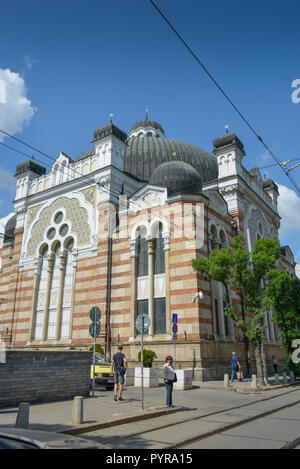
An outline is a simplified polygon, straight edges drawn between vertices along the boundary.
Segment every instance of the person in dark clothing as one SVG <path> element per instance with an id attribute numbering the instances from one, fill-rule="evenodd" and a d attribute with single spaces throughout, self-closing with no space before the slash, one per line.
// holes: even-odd
<path id="1" fill-rule="evenodd" d="M 118 347 L 118 351 L 113 357 L 111 365 L 111 370 L 114 374 L 114 379 L 115 383 L 114 388 L 114 399 L 115 401 L 119 400 L 120 401 L 124 400 L 122 397 L 123 386 L 124 384 L 124 379 L 125 373 L 128 367 L 126 358 L 123 352 L 122 353 L 123 347 L 124 346 L 119 345 Z M 119 397 L 117 397 L 118 387 L 118 383 L 119 385 Z"/>
<path id="2" fill-rule="evenodd" d="M 230 360 L 231 362 L 231 367 L 232 371 L 231 376 L 231 382 L 233 382 L 236 374 L 240 367 L 239 360 L 238 362 L 238 358 L 235 353 L 236 352 L 232 352 L 232 355 Z"/>
<path id="3" fill-rule="evenodd" d="M 272 361 L 274 369 L 275 374 L 279 373 L 278 372 L 278 359 L 274 356 L 272 356 Z"/>

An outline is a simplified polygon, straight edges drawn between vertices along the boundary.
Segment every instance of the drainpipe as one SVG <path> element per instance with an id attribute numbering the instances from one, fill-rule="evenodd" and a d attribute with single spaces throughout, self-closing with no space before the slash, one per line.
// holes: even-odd
<path id="1" fill-rule="evenodd" d="M 111 343 L 110 324 L 111 302 L 111 286 L 112 264 L 112 233 L 109 225 L 109 232 L 108 255 L 108 271 L 107 288 L 107 292 L 106 315 L 106 346 L 107 348 L 106 352 L 109 357 L 110 360 L 111 356 Z"/>
<path id="2" fill-rule="evenodd" d="M 214 305 L 213 307 L 214 301 L 212 290 L 213 290 L 213 283 L 212 285 L 213 280 L 210 280 L 210 289 L 211 309 L 211 314 L 212 328 L 212 332 L 214 343 L 215 356 L 216 370 L 216 378 L 217 380 L 218 372 L 218 357 L 216 341 L 215 333 L 214 316 Z M 209 242 L 208 222 L 208 204 L 207 207 L 207 219 L 206 223 L 207 227 L 207 247 L 208 257 L 210 253 Z"/>

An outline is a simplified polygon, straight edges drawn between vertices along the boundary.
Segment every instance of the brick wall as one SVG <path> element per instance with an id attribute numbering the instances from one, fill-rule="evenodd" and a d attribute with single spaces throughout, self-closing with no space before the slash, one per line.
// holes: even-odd
<path id="1" fill-rule="evenodd" d="M 55 401 L 73 398 L 75 395 L 88 396 L 90 387 L 90 368 L 92 352 L 76 351 L 14 351 L 10 350 L 6 352 L 6 364 L 0 363 L 0 407 L 9 406 L 16 406 L 21 402 L 27 402 L 31 403 L 36 402 Z"/>

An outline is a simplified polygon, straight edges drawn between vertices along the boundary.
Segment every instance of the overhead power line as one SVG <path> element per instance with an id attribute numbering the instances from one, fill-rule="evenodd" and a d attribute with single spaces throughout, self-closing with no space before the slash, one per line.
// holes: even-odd
<path id="1" fill-rule="evenodd" d="M 260 169 L 264 169 L 277 166 L 277 164 L 270 164 L 272 165 L 268 165 L 260 167 L 258 168 Z M 300 160 L 300 157 L 295 157 L 297 158 L 290 159 L 289 162 L 296 161 Z"/>
<path id="2" fill-rule="evenodd" d="M 1 129 L 0 128 L 0 132 L 13 139 L 26 146 L 36 152 L 37 152 L 56 163 L 56 159 L 48 154 L 27 143 L 20 139 Z M 59 163 L 64 167 L 65 167 L 69 170 L 70 170 L 82 177 L 86 179 L 90 182 L 96 185 L 99 190 L 101 186 L 101 188 L 102 192 L 111 193 L 109 192 L 114 193 L 111 189 L 107 189 L 105 188 L 99 183 L 94 179 L 90 178 L 86 175 L 82 175 L 79 171 L 77 171 L 73 168 L 71 168 L 63 163 Z M 30 156 L 18 150 L 8 146 L 9 145 L 2 144 L 5 146 L 17 152 L 29 157 Z M 41 161 L 39 161 L 40 163 L 45 164 L 51 168 L 50 166 L 45 163 Z M 116 191 L 115 195 L 119 196 L 119 195 Z"/>
<path id="3" fill-rule="evenodd" d="M 172 30 L 185 47 L 208 76 L 213 82 L 225 98 L 235 110 L 250 130 L 262 144 L 291 182 L 300 196 L 300 189 L 286 169 L 282 165 L 282 163 L 278 157 L 265 142 L 261 136 L 257 132 L 244 115 L 240 110 L 233 102 L 229 96 L 218 82 L 208 70 L 199 58 L 179 33 L 160 9 L 153 0 L 149 0 L 152 5 Z"/>

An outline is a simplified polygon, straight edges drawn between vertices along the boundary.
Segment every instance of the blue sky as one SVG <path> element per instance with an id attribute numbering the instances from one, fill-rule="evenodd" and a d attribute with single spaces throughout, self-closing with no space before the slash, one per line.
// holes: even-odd
<path id="1" fill-rule="evenodd" d="M 144 108 L 149 107 L 149 118 L 156 120 L 164 127 L 167 137 L 189 142 L 212 152 L 212 139 L 224 134 L 225 123 L 243 141 L 247 155 L 243 161 L 247 168 L 268 166 L 274 162 L 213 84 L 191 57 L 154 9 L 148 0 L 83 1 L 73 0 L 14 0 L 0 0 L 0 82 L 4 76 L 13 83 L 16 93 L 9 111 L 1 101 L 0 87 L 0 124 L 11 111 L 10 128 L 20 138 L 54 157 L 62 150 L 73 158 L 90 147 L 94 129 L 108 123 L 110 112 L 114 113 L 114 123 L 127 132 L 132 124 L 145 116 Z M 300 79 L 299 56 L 300 33 L 299 28 L 300 3 L 295 0 L 269 0 L 245 2 L 233 0 L 204 2 L 197 0 L 155 0 L 160 7 L 256 129 L 282 161 L 300 157 L 299 138 L 300 105 L 292 102 L 292 80 Z M 282 187 L 280 206 L 283 218 L 281 243 L 290 245 L 300 263 L 300 201 L 288 179 L 278 167 L 262 169 Z M 16 165 L 27 158 L 0 145 L 0 218 L 13 210 L 13 177 Z M 19 149 L 31 157 L 32 151 L 5 137 L 1 142 Z M 300 167 L 292 172 L 293 176 L 300 186 Z M 51 164 L 46 158 L 35 154 L 36 158 Z"/>

